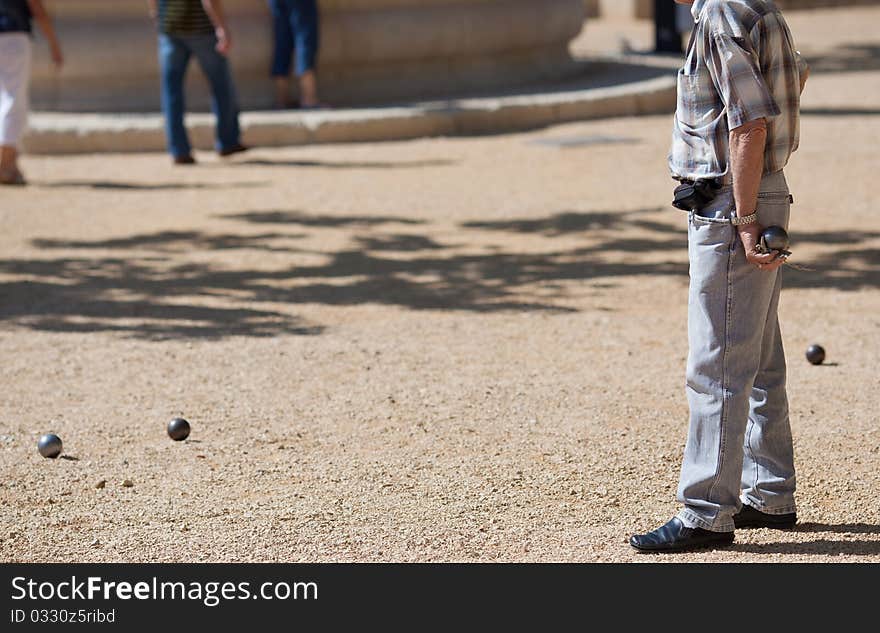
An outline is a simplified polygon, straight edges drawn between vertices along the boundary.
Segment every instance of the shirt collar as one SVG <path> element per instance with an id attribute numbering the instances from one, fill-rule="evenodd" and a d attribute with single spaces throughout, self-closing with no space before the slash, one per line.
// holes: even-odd
<path id="1" fill-rule="evenodd" d="M 699 16 L 707 0 L 695 0 L 692 6 L 691 11 L 695 22 L 699 22 Z"/>

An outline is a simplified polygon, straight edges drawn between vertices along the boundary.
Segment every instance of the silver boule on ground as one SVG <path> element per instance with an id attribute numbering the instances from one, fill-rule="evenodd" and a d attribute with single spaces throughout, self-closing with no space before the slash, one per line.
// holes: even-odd
<path id="1" fill-rule="evenodd" d="M 63 447 L 62 439 L 58 436 L 52 433 L 41 436 L 38 442 L 38 451 L 40 455 L 46 458 L 56 458 L 61 454 Z"/>
<path id="2" fill-rule="evenodd" d="M 191 428 L 187 420 L 180 417 L 173 418 L 168 424 L 167 429 L 168 436 L 177 441 L 183 441 L 189 436 Z"/>

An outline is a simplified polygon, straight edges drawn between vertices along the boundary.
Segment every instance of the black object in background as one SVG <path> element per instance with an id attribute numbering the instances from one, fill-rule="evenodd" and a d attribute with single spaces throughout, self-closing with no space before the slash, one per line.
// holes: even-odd
<path id="1" fill-rule="evenodd" d="M 672 0 L 654 0 L 655 42 L 655 52 L 683 53 L 682 38 L 678 30 L 676 15 L 676 3 Z"/>

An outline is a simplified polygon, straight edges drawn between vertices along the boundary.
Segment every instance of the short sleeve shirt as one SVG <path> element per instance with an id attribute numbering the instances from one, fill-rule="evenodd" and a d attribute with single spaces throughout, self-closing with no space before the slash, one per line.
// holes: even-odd
<path id="1" fill-rule="evenodd" d="M 29 33 L 32 29 L 31 24 L 31 14 L 27 0 L 0 0 L 0 33 L 19 32 Z"/>
<path id="2" fill-rule="evenodd" d="M 763 118 L 767 120 L 767 138 L 764 166 L 764 173 L 782 171 L 799 142 L 800 77 L 808 69 L 796 49 L 788 26 L 775 4 L 769 0 L 696 0 L 691 7 L 695 22 L 684 65 L 678 74 L 678 95 L 669 165 L 673 178 L 694 180 L 718 178 L 730 183 L 729 148 L 729 131 L 750 121 Z"/>
<path id="3" fill-rule="evenodd" d="M 158 24 L 160 32 L 170 35 L 191 35 L 210 34 L 214 32 L 214 28 L 209 17 L 203 7 L 201 0 L 159 0 L 158 7 Z"/>

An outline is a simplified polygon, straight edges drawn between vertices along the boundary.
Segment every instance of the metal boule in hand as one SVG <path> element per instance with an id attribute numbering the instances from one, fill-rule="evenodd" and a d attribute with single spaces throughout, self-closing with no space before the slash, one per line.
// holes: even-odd
<path id="1" fill-rule="evenodd" d="M 786 230 L 779 226 L 768 226 L 762 231 L 757 250 L 763 253 L 770 253 L 775 251 L 779 253 L 779 257 L 785 261 L 786 265 L 798 270 L 809 272 L 816 272 L 811 268 L 790 263 L 788 259 L 792 254 L 790 250 L 787 250 L 790 243 L 790 239 Z"/>
<path id="2" fill-rule="evenodd" d="M 764 228 L 761 234 L 758 246 L 756 250 L 761 253 L 770 253 L 777 252 L 779 256 L 784 259 L 790 256 L 791 252 L 787 249 L 789 245 L 790 241 L 787 231 L 782 227 L 773 225 Z"/>
<path id="3" fill-rule="evenodd" d="M 761 240 L 764 247 L 770 250 L 785 251 L 788 247 L 790 243 L 790 239 L 788 234 L 785 229 L 779 226 L 769 226 L 764 229 L 761 235 Z"/>

